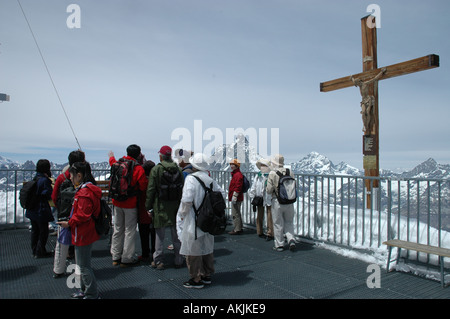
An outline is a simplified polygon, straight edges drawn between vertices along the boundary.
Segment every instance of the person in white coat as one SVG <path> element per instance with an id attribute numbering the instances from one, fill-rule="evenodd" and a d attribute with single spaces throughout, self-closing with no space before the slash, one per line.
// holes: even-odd
<path id="1" fill-rule="evenodd" d="M 214 246 L 214 236 L 204 232 L 199 228 L 195 226 L 195 213 L 192 205 L 199 208 L 205 195 L 205 191 L 194 175 L 201 179 L 207 185 L 213 184 L 213 190 L 221 192 L 225 200 L 226 196 L 225 192 L 208 174 L 208 164 L 206 156 L 200 152 L 189 159 L 194 172 L 186 177 L 184 184 L 181 202 L 177 214 L 177 228 L 178 236 L 181 242 L 180 254 L 185 255 L 190 279 L 182 285 L 187 288 L 203 288 L 205 284 L 211 284 L 211 276 L 214 272 L 214 258 L 213 254 Z"/>
<path id="2" fill-rule="evenodd" d="M 257 235 L 261 238 L 265 238 L 267 241 L 272 240 L 274 235 L 273 230 L 273 225 L 271 209 L 271 195 L 266 192 L 267 177 L 268 177 L 270 170 L 270 162 L 265 159 L 261 159 L 257 161 L 256 165 L 260 171 L 254 178 L 252 185 L 248 193 L 253 207 L 256 207 L 257 211 L 256 225 L 257 229 Z M 265 236 L 263 230 L 264 213 L 267 209 L 266 225 L 267 223 L 267 233 Z"/>
<path id="3" fill-rule="evenodd" d="M 272 195 L 272 213 L 274 228 L 274 245 L 273 249 L 277 251 L 284 251 L 284 235 L 292 252 L 296 249 L 296 243 L 294 235 L 294 226 L 293 222 L 295 213 L 294 204 L 280 204 L 277 198 L 279 178 L 277 171 L 284 175 L 286 172 L 286 168 L 284 168 L 284 157 L 277 153 L 271 160 L 271 165 L 273 170 L 269 173 L 266 190 L 268 194 Z M 290 171 L 290 175 L 294 177 L 292 171 Z"/>

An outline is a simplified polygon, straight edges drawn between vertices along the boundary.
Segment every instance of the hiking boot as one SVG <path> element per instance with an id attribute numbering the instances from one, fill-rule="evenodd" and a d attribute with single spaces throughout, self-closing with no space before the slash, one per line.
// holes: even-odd
<path id="1" fill-rule="evenodd" d="M 113 266 L 119 266 L 121 264 L 121 260 L 120 259 L 118 260 L 113 260 L 112 263 Z"/>
<path id="2" fill-rule="evenodd" d="M 295 241 L 293 239 L 289 241 L 289 250 L 291 251 L 295 251 L 296 247 Z"/>
<path id="3" fill-rule="evenodd" d="M 156 269 L 159 270 L 164 270 L 164 264 L 160 262 L 158 263 L 156 263 L 153 261 L 152 260 L 151 267 Z"/>
<path id="4" fill-rule="evenodd" d="M 96 298 L 91 298 L 85 297 L 81 299 L 102 299 L 100 295 L 99 296 L 98 294 Z"/>
<path id="5" fill-rule="evenodd" d="M 56 279 L 64 277 L 68 275 L 68 274 L 64 272 L 64 273 L 59 274 L 55 273 L 53 273 L 53 278 Z"/>
<path id="6" fill-rule="evenodd" d="M 190 280 L 182 284 L 186 288 L 194 288 L 199 289 L 204 287 L 204 283 L 203 285 L 202 281 L 198 282 L 196 282 L 192 279 L 190 279 Z"/>
<path id="7" fill-rule="evenodd" d="M 84 291 L 83 293 L 80 289 L 80 291 L 76 292 L 71 295 L 71 298 L 76 299 L 81 299 L 85 298 L 85 296 Z"/>
<path id="8" fill-rule="evenodd" d="M 211 276 L 202 276 L 201 278 L 201 282 L 204 284 L 208 285 L 211 284 Z"/>

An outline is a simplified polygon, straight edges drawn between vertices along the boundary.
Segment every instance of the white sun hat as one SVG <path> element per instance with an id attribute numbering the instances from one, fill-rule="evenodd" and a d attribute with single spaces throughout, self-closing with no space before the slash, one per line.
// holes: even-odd
<path id="1" fill-rule="evenodd" d="M 201 153 L 196 153 L 189 159 L 189 163 L 195 168 L 201 171 L 206 171 L 210 168 L 209 167 L 208 159 L 205 154 Z"/>
<path id="2" fill-rule="evenodd" d="M 259 159 L 256 163 L 257 168 L 260 169 L 261 169 L 261 166 L 264 165 L 268 167 L 270 167 L 270 163 L 269 160 L 262 158 L 263 159 Z"/>

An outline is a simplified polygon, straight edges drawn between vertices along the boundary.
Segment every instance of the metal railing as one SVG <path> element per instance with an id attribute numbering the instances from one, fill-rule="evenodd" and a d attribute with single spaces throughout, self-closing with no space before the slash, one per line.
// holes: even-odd
<path id="1" fill-rule="evenodd" d="M 297 214 L 294 219 L 295 229 L 298 236 L 310 239 L 349 247 L 373 250 L 381 247 L 384 240 L 395 238 L 436 246 L 450 248 L 450 180 L 430 179 L 401 179 L 354 176 L 310 175 L 295 174 L 298 187 L 298 199 L 294 206 Z M 0 226 L 21 227 L 28 222 L 19 203 L 19 191 L 24 181 L 30 180 L 36 173 L 31 170 L 0 170 L 0 178 L 3 182 L 0 189 Z M 255 226 L 256 212 L 253 211 L 249 196 L 245 194 L 242 208 L 243 222 L 249 227 Z M 231 177 L 230 171 L 212 171 L 211 175 L 227 192 Z M 108 179 L 109 170 L 93 170 L 96 179 Z M 256 173 L 243 172 L 252 184 Z M 375 184 L 380 187 L 370 192 L 366 189 L 372 189 Z M 61 171 L 53 171 L 55 178 Z M 367 195 L 371 195 L 371 201 L 367 200 Z"/>
<path id="2" fill-rule="evenodd" d="M 29 181 L 33 178 L 36 173 L 35 170 L 29 169 L 19 169 L 21 170 L 14 169 L 10 170 L 6 169 L 0 169 L 0 228 L 17 228 L 29 226 L 29 221 L 25 216 L 25 210 L 20 206 L 19 199 L 19 194 L 24 182 Z M 93 170 L 94 177 L 99 180 L 105 180 L 109 175 L 109 170 Z M 56 178 L 61 172 L 61 170 L 52 170 L 52 178 L 56 179 Z"/>

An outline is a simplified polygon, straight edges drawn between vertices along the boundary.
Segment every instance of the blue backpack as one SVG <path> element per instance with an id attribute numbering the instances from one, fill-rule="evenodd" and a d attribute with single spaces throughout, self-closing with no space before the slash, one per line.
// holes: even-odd
<path id="1" fill-rule="evenodd" d="M 246 193 L 249 189 L 250 187 L 250 183 L 248 179 L 247 179 L 245 175 L 243 175 L 243 182 L 242 193 Z"/>

